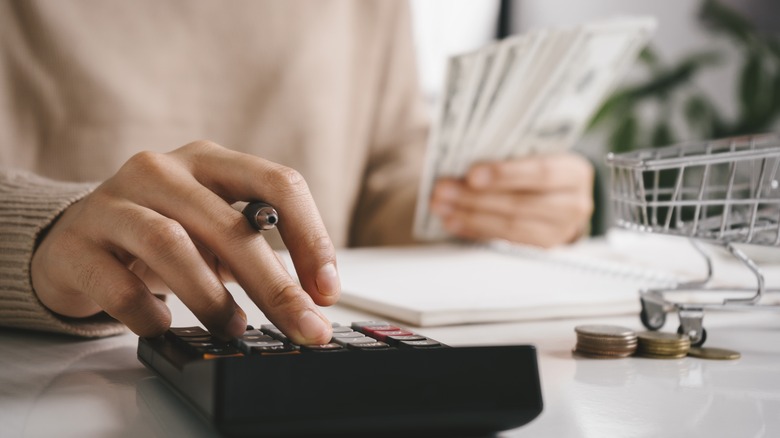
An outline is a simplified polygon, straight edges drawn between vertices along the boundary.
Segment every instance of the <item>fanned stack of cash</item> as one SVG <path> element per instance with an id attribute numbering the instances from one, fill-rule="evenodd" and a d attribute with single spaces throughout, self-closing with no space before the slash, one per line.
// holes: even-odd
<path id="1" fill-rule="evenodd" d="M 644 47 L 655 28 L 655 20 L 651 18 L 622 18 L 565 29 L 543 29 L 505 39 L 472 52 L 450 58 L 447 73 L 443 97 L 429 141 L 423 179 L 421 183 L 415 221 L 415 234 L 418 238 L 431 240 L 446 237 L 438 218 L 429 212 L 429 201 L 434 181 L 440 177 L 462 177 L 474 162 L 501 160 L 536 153 L 563 151 L 572 146 L 597 108 Z"/>

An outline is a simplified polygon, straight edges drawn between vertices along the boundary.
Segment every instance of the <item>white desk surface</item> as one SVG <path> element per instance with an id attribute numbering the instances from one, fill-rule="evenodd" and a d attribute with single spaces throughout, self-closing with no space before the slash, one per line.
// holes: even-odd
<path id="1" fill-rule="evenodd" d="M 738 361 L 710 361 L 698 359 L 660 360 L 637 358 L 602 360 L 575 358 L 571 352 L 575 342 L 574 326 L 581 323 L 614 323 L 642 330 L 637 316 L 553 321 L 491 324 L 419 329 L 422 333 L 451 345 L 533 343 L 538 347 L 545 407 L 543 413 L 529 425 L 500 434 L 509 437 L 780 437 L 780 315 L 771 312 L 725 313 L 709 312 L 703 320 L 708 331 L 707 345 L 735 349 L 743 354 Z M 2 329 L 0 333 L 0 437 L 107 437 L 172 436 L 205 437 L 215 434 L 136 359 L 136 337 L 130 334 L 106 339 L 82 340 Z M 343 323 L 381 317 L 338 306 L 325 310 L 330 319 Z M 190 325 L 198 323 L 176 299 L 170 301 L 176 325 Z M 263 323 L 262 317 L 240 294 L 237 298 L 249 314 L 250 323 Z M 665 330 L 676 330 L 677 317 L 670 315 Z"/>

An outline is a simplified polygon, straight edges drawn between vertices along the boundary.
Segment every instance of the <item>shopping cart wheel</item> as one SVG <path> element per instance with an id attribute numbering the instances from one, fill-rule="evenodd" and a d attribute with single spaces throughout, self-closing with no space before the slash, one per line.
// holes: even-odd
<path id="1" fill-rule="evenodd" d="M 640 299 L 642 308 L 640 314 L 640 319 L 642 323 L 648 330 L 656 331 L 664 326 L 666 319 L 666 314 L 661 306 L 651 302 L 647 302 L 643 299 Z"/>
<path id="2" fill-rule="evenodd" d="M 705 328 L 701 328 L 700 333 L 688 333 L 691 339 L 691 346 L 695 347 L 699 347 L 703 345 L 707 338 L 707 332 Z M 682 325 L 679 325 L 677 332 L 679 334 L 685 334 L 685 330 L 684 330 Z"/>

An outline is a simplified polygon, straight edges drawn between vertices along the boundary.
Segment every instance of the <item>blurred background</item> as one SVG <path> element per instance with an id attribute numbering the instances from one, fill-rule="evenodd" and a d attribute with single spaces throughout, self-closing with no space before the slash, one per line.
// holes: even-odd
<path id="1" fill-rule="evenodd" d="M 605 153 L 668 145 L 681 141 L 720 138 L 736 135 L 776 131 L 780 123 L 780 2 L 772 0 L 664 0 L 653 2 L 641 0 L 411 0 L 421 81 L 427 101 L 435 108 L 445 73 L 445 63 L 448 56 L 477 48 L 497 38 L 541 27 L 564 27 L 617 16 L 651 15 L 658 21 L 658 28 L 651 42 L 630 71 L 594 116 L 587 131 L 575 147 L 593 160 L 603 176 Z M 603 217 L 595 225 L 597 230 L 602 230 L 607 219 Z"/>

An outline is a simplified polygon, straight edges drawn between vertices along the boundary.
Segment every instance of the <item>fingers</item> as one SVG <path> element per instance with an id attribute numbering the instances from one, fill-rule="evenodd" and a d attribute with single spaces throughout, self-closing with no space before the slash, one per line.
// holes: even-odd
<path id="1" fill-rule="evenodd" d="M 176 157 L 154 154 L 140 155 L 130 167 L 143 168 L 145 174 L 156 175 L 147 182 L 140 181 L 128 196 L 135 202 L 174 220 L 182 227 L 169 228 L 166 235 L 184 234 L 201 243 L 223 263 L 229 267 L 229 271 L 270 319 L 298 343 L 324 343 L 330 340 L 330 324 L 319 311 L 307 292 L 320 304 L 332 304 L 339 294 L 338 278 L 335 272 L 335 252 L 305 185 L 293 189 L 277 182 L 287 196 L 281 196 L 266 185 L 261 192 L 255 191 L 253 176 L 284 173 L 278 165 L 253 157 L 206 145 L 196 164 L 191 162 L 193 154 L 201 153 L 200 149 L 178 158 L 187 162 L 185 167 L 177 165 Z M 275 205 L 292 246 L 297 246 L 296 270 L 302 273 L 301 282 L 306 291 L 290 278 L 287 270 L 277 262 L 275 254 L 259 233 L 250 226 L 242 214 L 234 210 L 229 204 L 234 199 L 262 199 Z M 193 291 L 193 296 L 208 294 L 208 290 Z M 219 180 L 216 175 L 222 167 L 225 172 Z M 167 242 L 170 247 L 178 244 L 176 240 Z M 323 270 L 329 276 L 322 282 Z M 195 265 L 177 269 L 196 269 Z M 225 167 L 225 163 L 232 164 L 232 170 Z M 222 307 L 212 309 L 220 314 Z M 195 247 L 186 249 L 195 254 Z M 155 263 L 167 263 L 164 258 Z"/>
<path id="2" fill-rule="evenodd" d="M 91 256 L 84 259 L 74 277 L 80 280 L 79 290 L 84 292 L 107 313 L 116 319 L 123 322 L 128 328 L 138 335 L 144 337 L 154 337 L 162 335 L 170 326 L 171 320 L 171 314 L 165 303 L 150 293 L 145 284 L 116 259 L 106 252 L 96 251 Z"/>
<path id="3" fill-rule="evenodd" d="M 46 306 L 54 312 L 65 316 L 76 317 L 90 316 L 102 310 L 126 325 L 139 336 L 152 337 L 161 335 L 170 326 L 171 316 L 166 305 L 151 294 L 145 284 L 108 251 L 98 245 L 74 238 L 74 233 L 70 233 L 63 239 L 65 244 L 55 245 L 43 244 L 36 253 L 33 263 L 40 264 L 43 256 L 56 260 L 32 278 L 37 295 Z M 73 257 L 72 250 L 76 250 L 78 257 Z"/>
<path id="4" fill-rule="evenodd" d="M 474 191 L 462 184 L 458 191 L 460 196 L 448 202 L 442 201 L 442 196 L 434 196 L 432 203 L 432 210 L 440 216 L 443 226 L 449 233 L 465 239 L 478 240 L 502 239 L 514 242 L 549 247 L 571 242 L 582 233 L 592 210 L 592 201 L 587 197 L 577 196 L 570 192 L 557 192 L 544 194 L 501 192 L 495 193 Z M 437 189 L 453 182 L 438 184 Z"/>
<path id="5" fill-rule="evenodd" d="M 540 220 L 555 223 L 564 223 L 572 220 L 572 218 L 589 217 L 592 209 L 592 201 L 589 196 L 581 196 L 575 192 L 557 191 L 547 193 L 514 191 L 478 191 L 454 180 L 445 180 L 439 182 L 435 188 L 431 206 L 435 212 L 443 216 L 449 216 L 458 211 L 462 214 L 469 212 L 483 212 L 502 216 L 513 217 L 518 220 Z"/>
<path id="6" fill-rule="evenodd" d="M 238 307 L 218 276 L 208 265 L 182 225 L 175 221 L 156 212 L 129 202 L 128 201 L 105 205 L 103 209 L 106 221 L 115 218 L 111 233 L 104 236 L 105 240 L 113 246 L 129 252 L 141 260 L 156 273 L 159 277 L 183 302 L 211 332 L 220 337 L 228 338 L 240 336 L 246 328 L 246 317 L 243 311 Z"/>
<path id="7" fill-rule="evenodd" d="M 228 265 L 233 276 L 268 318 L 281 329 L 294 341 L 302 344 L 327 343 L 331 337 L 330 325 L 309 296 L 290 276 L 276 254 L 261 235 L 249 226 L 245 218 L 208 190 L 197 185 L 191 188 L 190 198 L 163 196 L 159 199 L 170 199 L 166 205 L 155 205 L 160 211 L 179 215 L 182 219 L 181 225 L 162 216 L 157 219 L 150 217 L 136 222 L 158 229 L 147 237 L 146 248 L 131 249 L 152 266 L 164 266 L 156 271 L 192 311 L 209 327 L 217 327 L 232 336 L 242 334 L 247 323 L 242 311 L 238 318 L 232 310 L 238 310 L 230 295 L 186 235 L 185 229 L 199 241 L 204 243 L 217 257 Z M 180 272 L 193 272 L 195 276 L 181 277 Z M 147 201 L 157 204 L 156 197 Z M 233 314 L 233 320 L 224 319 Z"/>
<path id="8" fill-rule="evenodd" d="M 555 154 L 544 154 L 504 161 L 478 164 L 469 170 L 465 179 L 469 186 L 482 189 L 489 188 L 496 190 L 515 190 L 538 191 L 587 189 L 592 186 L 593 176 L 593 167 L 586 159 L 577 154 L 571 153 L 557 153 Z"/>
<path id="9" fill-rule="evenodd" d="M 237 281 L 269 319 L 295 341 L 303 344 L 326 343 L 330 340 L 330 325 L 307 293 L 290 276 L 287 270 L 278 260 L 276 254 L 263 237 L 251 227 L 241 213 L 234 210 L 212 192 L 193 183 L 187 198 L 171 196 L 165 193 L 160 193 L 145 200 L 157 210 L 168 216 L 180 218 L 182 227 L 226 264 Z M 207 294 L 208 290 L 191 291 L 195 297 Z M 171 264 L 174 273 L 179 269 L 195 269 L 187 266 L 176 267 Z M 172 235 L 179 232 L 175 227 L 166 234 Z M 177 242 L 171 242 L 167 246 L 174 247 Z M 163 258 L 156 263 L 166 263 Z M 212 269 L 201 269 L 210 273 Z M 214 281 L 221 286 L 215 276 Z M 246 326 L 244 321 L 241 330 Z M 198 251 L 193 247 L 192 252 Z"/>
<path id="10" fill-rule="evenodd" d="M 147 277 L 163 281 L 213 333 L 227 337 L 238 336 L 245 328 L 246 318 L 222 284 L 220 274 L 233 276 L 269 318 L 298 343 L 325 343 L 330 340 L 331 326 L 314 304 L 333 304 L 340 291 L 334 249 L 306 184 L 297 172 L 256 157 L 227 150 L 208 142 L 195 142 L 169 154 L 140 153 L 129 160 L 118 173 L 81 201 L 68 208 L 43 240 L 33 260 L 32 278 L 44 304 L 66 316 L 87 316 L 102 308 L 124 322 L 140 335 L 156 334 L 171 321 L 166 307 L 152 296 L 148 286 L 132 272 L 134 266 L 150 268 L 154 274 Z M 281 217 L 280 231 L 287 244 L 300 277 L 301 286 L 291 278 L 263 237 L 249 225 L 244 217 L 229 205 L 237 200 L 263 200 L 275 206 Z M 57 284 L 59 277 L 68 278 L 67 287 Z M 92 265 L 73 267 L 83 260 L 91 260 Z M 52 275 L 51 266 L 58 266 L 61 275 Z M 91 250 L 82 257 L 82 249 L 88 245 Z"/>
<path id="11" fill-rule="evenodd" d="M 463 180 L 443 179 L 436 183 L 431 201 L 431 209 L 441 217 L 444 226 L 450 233 L 464 238 L 482 240 L 496 238 L 548 247 L 572 241 L 584 231 L 593 210 L 592 188 L 593 184 L 593 169 L 589 162 L 575 154 L 565 153 L 552 155 L 543 155 L 501 162 L 483 163 L 474 166 Z"/>
<path id="12" fill-rule="evenodd" d="M 234 250 L 236 257 L 252 260 L 252 264 L 243 264 L 237 267 L 230 266 L 237 280 L 244 288 L 252 299 L 270 320 L 295 342 L 303 344 L 318 344 L 330 342 L 331 336 L 331 327 L 326 317 L 321 313 L 308 294 L 289 275 L 286 269 L 264 239 L 254 239 L 247 245 L 237 245 Z"/>
<path id="13" fill-rule="evenodd" d="M 289 251 L 303 287 L 320 305 L 336 303 L 341 288 L 336 266 L 335 250 L 306 183 L 302 176 L 294 170 L 257 157 L 229 150 L 207 142 L 197 142 L 180 149 L 178 153 L 183 154 L 198 182 L 227 201 L 262 199 L 275 207 L 280 216 L 279 231 Z"/>

